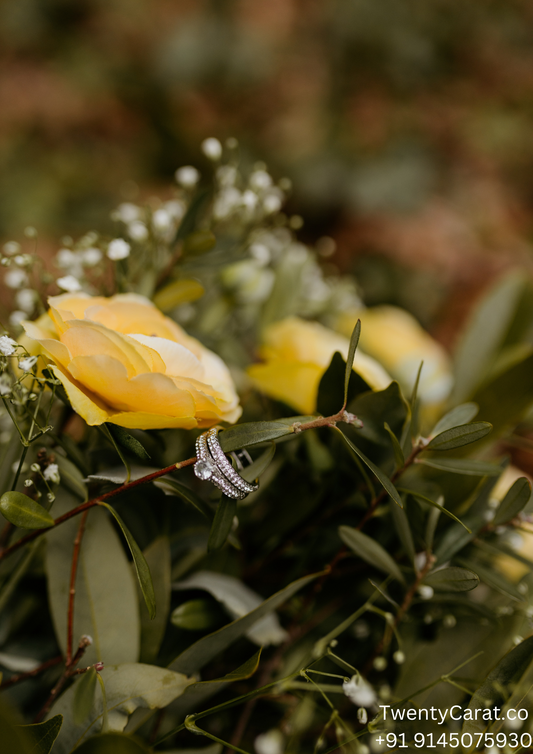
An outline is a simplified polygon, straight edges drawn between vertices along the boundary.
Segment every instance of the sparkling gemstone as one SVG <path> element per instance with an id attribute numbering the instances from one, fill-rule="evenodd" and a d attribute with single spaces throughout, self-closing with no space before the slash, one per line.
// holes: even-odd
<path id="1" fill-rule="evenodd" d="M 209 462 L 204 460 L 200 460 L 195 463 L 194 468 L 194 472 L 197 477 L 202 480 L 207 480 L 211 478 L 215 469 L 213 465 Z"/>

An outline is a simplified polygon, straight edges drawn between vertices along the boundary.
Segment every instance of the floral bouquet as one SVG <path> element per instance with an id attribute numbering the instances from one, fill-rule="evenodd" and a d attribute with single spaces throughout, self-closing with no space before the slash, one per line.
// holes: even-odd
<path id="1" fill-rule="evenodd" d="M 52 262 L 40 258 L 36 231 L 27 228 L 25 243 L 8 242 L 3 248 L 4 284 L 13 291 L 13 305 L 0 338 L 1 453 L 0 610 L 0 732 L 4 754 L 130 754 L 146 752 L 373 753 L 404 748 L 500 751 L 530 750 L 533 740 L 533 599 L 531 521 L 530 453 L 533 447 L 532 281 L 517 272 L 503 278 L 477 306 L 459 340 L 453 361 L 407 312 L 393 307 L 364 308 L 356 282 L 332 266 L 333 240 L 321 237 L 313 249 L 296 240 L 303 219 L 282 212 L 290 180 L 275 181 L 262 163 L 241 169 L 237 141 L 208 139 L 201 146 L 213 164 L 213 180 L 204 180 L 192 165 L 178 168 L 172 198 L 118 206 L 113 238 L 91 231 L 78 240 L 66 239 Z"/>

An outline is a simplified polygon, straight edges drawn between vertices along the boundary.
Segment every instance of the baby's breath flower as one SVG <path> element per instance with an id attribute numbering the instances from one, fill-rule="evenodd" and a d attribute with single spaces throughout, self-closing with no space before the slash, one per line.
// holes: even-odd
<path id="1" fill-rule="evenodd" d="M 36 238 L 38 234 L 37 235 L 37 230 L 32 226 L 27 226 L 24 230 L 24 235 L 28 238 Z"/>
<path id="2" fill-rule="evenodd" d="M 353 675 L 350 680 L 345 680 L 343 683 L 343 692 L 351 701 L 359 707 L 372 707 L 377 701 L 377 696 L 373 687 L 360 675 Z"/>
<path id="3" fill-rule="evenodd" d="M 43 476 L 46 481 L 50 481 L 54 483 L 59 483 L 60 479 L 59 469 L 57 463 L 51 463 L 44 469 Z"/>
<path id="4" fill-rule="evenodd" d="M 10 256 L 19 253 L 21 248 L 19 243 L 15 241 L 12 241 L 5 243 L 3 247 L 3 251 L 6 255 Z"/>
<path id="5" fill-rule="evenodd" d="M 15 347 L 19 344 L 7 335 L 2 335 L 0 338 L 0 353 L 6 356 L 11 356 L 15 351 Z"/>
<path id="6" fill-rule="evenodd" d="M 250 189 L 246 189 L 242 195 L 242 203 L 247 210 L 252 211 L 256 208 L 258 201 L 258 197 L 256 193 Z"/>
<path id="7" fill-rule="evenodd" d="M 0 395 L 5 396 L 10 395 L 12 391 L 12 386 L 7 375 L 3 374 L 5 375 L 0 376 Z"/>
<path id="8" fill-rule="evenodd" d="M 237 169 L 233 166 L 227 165 L 223 165 L 218 168 L 216 172 L 216 176 L 218 180 L 222 185 L 226 186 L 230 185 L 234 185 L 237 177 Z"/>
<path id="9" fill-rule="evenodd" d="M 250 246 L 250 254 L 257 263 L 261 266 L 265 266 L 269 263 L 271 259 L 271 255 L 268 247 L 263 244 L 259 243 L 255 243 Z"/>
<path id="10" fill-rule="evenodd" d="M 148 236 L 148 230 L 145 224 L 141 220 L 137 220 L 127 225 L 127 232 L 131 239 L 135 241 L 140 242 L 144 241 Z"/>
<path id="11" fill-rule="evenodd" d="M 16 302 L 19 308 L 25 312 L 29 314 L 33 311 L 35 304 L 35 292 L 30 289 L 23 289 L 18 291 L 15 297 Z"/>
<path id="12" fill-rule="evenodd" d="M 24 481 L 24 485 L 25 487 L 29 487 L 33 485 L 33 481 L 31 479 L 27 479 Z"/>
<path id="13" fill-rule="evenodd" d="M 210 159 L 215 161 L 219 160 L 222 154 L 222 146 L 218 139 L 213 137 L 205 139 L 202 143 L 201 148 L 204 154 Z"/>
<path id="14" fill-rule="evenodd" d="M 153 213 L 152 219 L 152 223 L 155 230 L 164 233 L 169 230 L 172 224 L 172 220 L 170 215 L 166 209 L 160 208 Z"/>
<path id="15" fill-rule="evenodd" d="M 270 193 L 266 195 L 263 201 L 263 205 L 264 211 L 268 214 L 273 214 L 279 211 L 282 205 L 282 201 L 279 195 L 275 193 Z"/>
<path id="16" fill-rule="evenodd" d="M 23 270 L 19 269 L 11 269 L 4 275 L 4 281 L 7 287 L 14 289 L 19 288 L 27 284 L 28 280 L 27 273 Z"/>
<path id="17" fill-rule="evenodd" d="M 200 176 L 199 172 L 195 167 L 191 166 L 182 166 L 176 170 L 175 175 L 176 180 L 178 184 L 185 188 L 192 188 L 198 183 Z"/>
<path id="18" fill-rule="evenodd" d="M 27 254 L 21 254 L 23 255 L 18 255 L 14 257 L 14 262 L 17 266 L 21 267 L 25 267 L 29 266 L 32 262 L 32 258 L 31 255 Z"/>
<path id="19" fill-rule="evenodd" d="M 29 356 L 19 360 L 18 364 L 20 369 L 25 372 L 30 372 L 33 367 L 37 361 L 37 356 Z"/>
<path id="20" fill-rule="evenodd" d="M 260 169 L 253 172 L 250 176 L 249 182 L 252 189 L 261 191 L 269 188 L 272 184 L 272 179 L 270 175 L 265 169 Z"/>
<path id="21" fill-rule="evenodd" d="M 55 497 L 54 493 L 50 492 L 48 492 L 47 495 L 47 499 L 49 502 L 53 502 L 55 501 Z"/>
<path id="22" fill-rule="evenodd" d="M 41 471 L 40 466 L 38 463 L 37 463 L 32 463 L 30 467 L 32 469 L 30 470 L 36 473 Z"/>
<path id="23" fill-rule="evenodd" d="M 138 219 L 140 212 L 140 208 L 136 205 L 132 203 L 127 202 L 119 205 L 113 214 L 113 219 L 119 220 L 126 224 L 128 224 Z"/>
<path id="24" fill-rule="evenodd" d="M 172 200 L 165 203 L 164 208 L 171 216 L 175 221 L 179 221 L 185 213 L 185 206 L 183 202 L 176 200 Z"/>
<path id="25" fill-rule="evenodd" d="M 283 754 L 284 748 L 284 739 L 280 730 L 272 729 L 264 733 L 258 735 L 255 739 L 254 746 L 256 754 Z"/>
<path id="26" fill-rule="evenodd" d="M 125 259 L 129 256 L 131 248 L 129 244 L 124 240 L 120 238 L 112 240 L 108 245 L 107 254 L 108 258 L 114 261 Z"/>
<path id="27" fill-rule="evenodd" d="M 81 290 L 81 285 L 78 279 L 72 275 L 68 275 L 58 279 L 56 282 L 61 289 L 71 293 Z"/>
<path id="28" fill-rule="evenodd" d="M 56 257 L 56 262 L 58 266 L 64 269 L 68 269 L 70 267 L 74 264 L 76 260 L 76 256 L 72 250 L 66 248 L 62 248 L 57 252 Z"/>
<path id="29" fill-rule="evenodd" d="M 84 264 L 91 267 L 94 266 L 100 262 L 102 258 L 102 254 L 101 250 L 95 247 L 91 247 L 86 249 L 82 253 L 82 260 Z"/>
<path id="30" fill-rule="evenodd" d="M 27 318 L 27 314 L 23 311 L 19 310 L 14 310 L 9 316 L 9 322 L 12 327 L 17 327 Z"/>

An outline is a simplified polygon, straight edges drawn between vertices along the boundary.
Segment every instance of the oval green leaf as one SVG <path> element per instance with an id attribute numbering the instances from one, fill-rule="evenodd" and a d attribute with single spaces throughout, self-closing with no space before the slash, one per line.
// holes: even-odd
<path id="1" fill-rule="evenodd" d="M 150 460 L 150 456 L 141 443 L 131 434 L 122 427 L 111 423 L 106 423 L 106 426 L 115 441 L 123 448 L 141 460 Z"/>
<path id="2" fill-rule="evenodd" d="M 477 415 L 479 408 L 477 404 L 473 402 L 469 402 L 457 406 L 443 416 L 437 423 L 428 436 L 432 438 L 449 429 L 471 422 L 473 418 Z"/>
<path id="3" fill-rule="evenodd" d="M 492 425 L 487 422 L 475 422 L 454 427 L 444 431 L 434 437 L 426 447 L 426 450 L 437 450 L 441 451 L 450 450 L 470 444 L 484 437 L 492 431 Z"/>
<path id="4" fill-rule="evenodd" d="M 208 540 L 208 551 L 218 550 L 224 545 L 231 530 L 236 512 L 237 504 L 235 499 L 223 495 L 215 513 Z"/>
<path id="5" fill-rule="evenodd" d="M 380 570 L 389 574 L 394 578 L 403 583 L 404 578 L 398 566 L 389 554 L 374 539 L 352 527 L 346 526 L 339 526 L 339 532 L 340 538 L 355 554 L 367 562 Z"/>
<path id="6" fill-rule="evenodd" d="M 89 714 L 93 706 L 95 693 L 97 682 L 97 673 L 93 666 L 92 668 L 82 675 L 81 679 L 75 686 L 73 705 L 73 720 L 76 725 L 80 725 Z"/>
<path id="7" fill-rule="evenodd" d="M 361 331 L 361 320 L 358 319 L 351 335 L 348 352 L 345 370 L 344 387 L 344 401 L 343 406 L 346 407 L 348 398 L 348 392 L 349 384 L 353 371 L 352 372 L 355 354 L 359 340 Z"/>
<path id="8" fill-rule="evenodd" d="M 496 526 L 508 522 L 521 512 L 528 502 L 531 496 L 531 486 L 527 478 L 521 477 L 515 481 L 502 500 L 497 510 L 492 523 Z"/>
<path id="9" fill-rule="evenodd" d="M 497 476 L 501 474 L 502 469 L 498 464 L 485 461 L 468 459 L 454 458 L 437 459 L 435 458 L 417 458 L 416 463 L 426 465 L 441 470 L 460 474 L 478 476 Z"/>
<path id="10" fill-rule="evenodd" d="M 171 615 L 171 623 L 177 627 L 185 630 L 200 631 L 208 629 L 215 625 L 219 616 L 218 612 L 212 603 L 206 600 L 200 599 L 187 601 L 175 609 Z"/>
<path id="11" fill-rule="evenodd" d="M 259 422 L 244 423 L 219 432 L 218 438 L 223 451 L 226 453 L 245 447 L 259 443 L 272 441 L 284 436 L 293 434 L 293 430 L 290 425 L 283 422 L 271 421 L 263 421 Z"/>
<path id="12" fill-rule="evenodd" d="M 118 513 L 108 503 L 99 503 L 99 505 L 105 506 L 114 517 L 121 529 L 127 542 L 132 555 L 140 587 L 151 619 L 155 618 L 156 612 L 156 607 L 155 594 L 149 567 L 144 556 L 137 543 L 125 525 Z"/>
<path id="13" fill-rule="evenodd" d="M 424 579 L 424 584 L 430 586 L 437 591 L 451 591 L 456 592 L 469 591 L 477 587 L 479 583 L 479 577 L 474 572 L 464 568 L 456 567 L 452 566 L 434 571 L 428 574 Z"/>
<path id="14" fill-rule="evenodd" d="M 54 520 L 48 511 L 35 501 L 22 493 L 14 491 L 10 491 L 3 494 L 0 498 L 0 511 L 8 522 L 16 526 L 27 529 L 39 529 L 48 528 L 54 525 Z"/>
<path id="15" fill-rule="evenodd" d="M 41 723 L 22 726 L 22 728 L 33 744 L 32 754 L 49 754 L 61 729 L 63 721 L 63 715 L 59 714 Z"/>

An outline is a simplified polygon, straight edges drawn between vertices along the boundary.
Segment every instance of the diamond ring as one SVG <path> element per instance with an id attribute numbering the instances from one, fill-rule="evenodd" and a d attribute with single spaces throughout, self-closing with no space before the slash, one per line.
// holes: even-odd
<path id="1" fill-rule="evenodd" d="M 245 481 L 234 468 L 222 450 L 217 437 L 218 429 L 213 428 L 198 437 L 196 441 L 196 450 L 197 460 L 194 466 L 194 474 L 203 481 L 210 481 L 227 496 L 236 499 L 244 499 L 248 494 L 257 490 L 259 485 Z M 236 457 L 237 463 L 242 470 L 243 466 L 240 458 Z M 247 453 L 242 455 L 249 463 L 250 459 Z"/>

